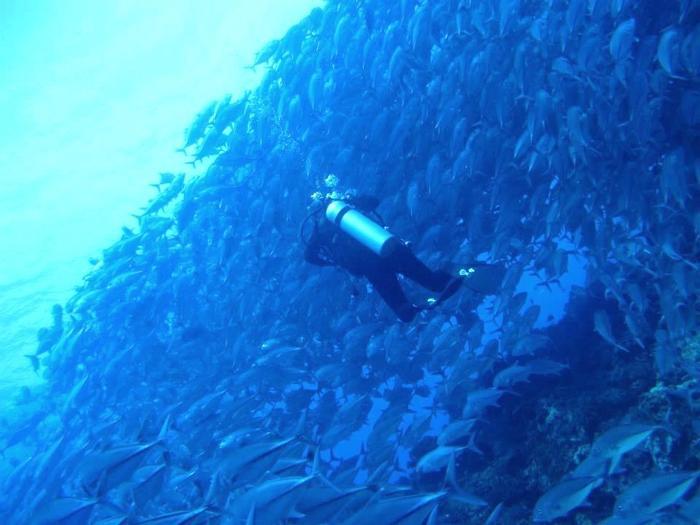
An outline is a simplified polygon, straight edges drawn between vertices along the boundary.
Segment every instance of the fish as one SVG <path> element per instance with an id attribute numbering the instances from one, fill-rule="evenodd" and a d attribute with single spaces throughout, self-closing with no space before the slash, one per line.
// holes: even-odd
<path id="1" fill-rule="evenodd" d="M 139 466 L 144 457 L 157 447 L 163 446 L 161 439 L 147 443 L 127 444 L 100 451 L 96 451 L 86 456 L 80 471 L 80 476 L 85 486 L 96 485 L 98 494 L 102 494 L 120 483 L 129 479 Z"/>
<path id="2" fill-rule="evenodd" d="M 580 21 L 583 17 L 585 15 L 586 7 L 584 0 L 574 0 L 569 3 L 567 8 L 565 17 L 566 23 L 566 27 L 569 33 L 573 33 L 576 29 Z"/>
<path id="3" fill-rule="evenodd" d="M 204 506 L 201 507 L 167 513 L 152 517 L 135 521 L 136 525 L 193 525 L 197 523 L 204 523 L 207 518 L 214 518 L 220 514 Z"/>
<path id="4" fill-rule="evenodd" d="M 589 458 L 589 464 L 605 464 L 605 474 L 615 473 L 623 456 L 637 447 L 647 439 L 655 432 L 661 430 L 667 430 L 663 426 L 632 423 L 613 426 L 595 439 L 591 447 Z M 594 475 L 593 471 L 588 473 L 582 463 L 576 471 L 579 475 Z"/>
<path id="5" fill-rule="evenodd" d="M 512 21 L 516 16 L 520 8 L 520 0 L 499 0 L 499 36 L 503 37 L 506 33 Z"/>
<path id="6" fill-rule="evenodd" d="M 463 451 L 467 447 L 449 446 L 439 446 L 421 457 L 416 466 L 417 473 L 424 474 L 431 472 L 439 471 L 447 467 L 450 458 Z"/>
<path id="7" fill-rule="evenodd" d="M 445 477 L 445 481 L 452 489 L 448 497 L 451 502 L 455 502 L 468 507 L 482 507 L 487 505 L 487 502 L 478 496 L 460 486 L 457 480 L 456 467 L 456 454 L 452 453 L 449 457 Z"/>
<path id="8" fill-rule="evenodd" d="M 693 520 L 696 475 L 654 485 L 649 499 L 631 482 L 656 476 L 646 460 L 629 469 L 634 452 L 654 447 L 654 460 L 670 473 L 693 467 L 692 444 L 700 376 L 694 357 L 700 217 L 696 204 L 700 165 L 694 147 L 700 119 L 698 1 L 667 5 L 614 0 L 523 2 L 519 0 L 331 1 L 315 8 L 266 43 L 250 61 L 257 74 L 251 89 L 222 92 L 193 115 L 180 144 L 187 170 L 172 166 L 145 175 L 148 198 L 91 260 L 83 280 L 47 318 L 21 363 L 40 380 L 5 398 L 8 409 L 0 415 L 0 523 L 30 523 L 33 511 L 65 505 L 59 520 L 128 523 L 389 523 L 415 525 L 468 521 L 517 521 L 543 480 L 562 480 L 540 495 L 533 518 L 540 522 L 573 520 L 582 504 L 605 505 L 617 499 L 644 511 L 613 514 L 608 523 Z M 370 216 L 404 240 L 408 251 L 378 262 L 380 274 L 389 276 L 401 254 L 411 253 L 431 271 L 472 276 L 447 304 L 429 304 L 441 286 L 398 272 L 390 287 L 399 286 L 418 313 L 411 323 L 398 322 L 363 275 L 306 265 L 298 225 L 323 220 L 322 201 L 348 193 L 382 198 Z M 672 406 L 669 424 L 631 420 L 657 406 Z M 32 282 L 0 283 L 4 299 Z M 584 511 L 594 521 L 614 511 L 612 505 Z M 469 280 L 490 266 L 494 279 Z M 546 435 L 550 447 L 535 446 Z"/>
<path id="9" fill-rule="evenodd" d="M 232 449 L 219 463 L 219 470 L 224 477 L 241 482 L 245 480 L 257 481 L 267 470 L 273 466 L 282 454 L 284 450 L 288 447 L 295 441 L 296 437 L 289 437 L 289 438 L 273 441 L 263 441 L 243 446 L 237 449 Z"/>
<path id="10" fill-rule="evenodd" d="M 229 498 L 224 511 L 227 519 L 232 523 L 250 524 L 278 523 L 287 518 L 292 512 L 294 507 L 302 496 L 302 492 L 314 477 L 309 475 L 304 477 L 283 477 L 264 482 L 243 493 Z"/>
<path id="11" fill-rule="evenodd" d="M 340 407 L 335 416 L 331 425 L 323 434 L 321 442 L 324 446 L 333 447 L 344 440 L 350 437 L 350 435 L 357 431 L 364 422 L 366 415 L 367 406 L 369 399 L 362 397 Z"/>
<path id="12" fill-rule="evenodd" d="M 612 33 L 609 45 L 609 50 L 611 55 L 616 62 L 622 62 L 628 59 L 631 52 L 635 37 L 636 23 L 636 18 L 631 18 L 619 24 Z"/>
<path id="13" fill-rule="evenodd" d="M 328 483 L 319 483 L 318 486 L 309 485 L 297 503 L 295 508 L 304 518 L 308 523 L 322 523 L 331 522 L 348 508 L 357 508 L 372 496 L 372 490 L 365 486 L 359 486 L 343 489 L 333 486 Z"/>
<path id="14" fill-rule="evenodd" d="M 584 503 L 592 491 L 601 485 L 603 480 L 597 477 L 592 477 L 581 477 L 563 481 L 555 485 L 546 492 L 539 498 L 534 507 L 532 517 L 534 522 L 539 523 L 546 523 L 551 522 L 558 518 L 566 516 L 572 511 Z"/>
<path id="15" fill-rule="evenodd" d="M 689 191 L 685 174 L 685 166 L 684 151 L 680 148 L 676 148 L 665 156 L 662 166 L 660 179 L 661 187 L 665 201 L 672 197 L 683 209 L 686 200 L 689 196 Z M 674 253 L 673 254 L 664 250 L 666 254 L 677 260 L 682 260 L 682 257 Z M 664 247 L 668 245 L 664 243 Z"/>
<path id="16" fill-rule="evenodd" d="M 492 387 L 490 388 L 482 389 L 473 391 L 468 394 L 467 401 L 462 412 L 462 417 L 466 419 L 477 417 L 479 417 L 488 407 L 499 406 L 500 398 L 507 393 L 513 393 L 510 391 Z"/>
<path id="17" fill-rule="evenodd" d="M 571 367 L 563 363 L 545 358 L 540 358 L 538 359 L 534 359 L 527 362 L 527 366 L 532 375 L 558 375 Z"/>
<path id="18" fill-rule="evenodd" d="M 148 502 L 156 498 L 162 489 L 168 470 L 166 464 L 160 464 L 144 466 L 134 472 L 131 481 L 128 485 L 137 508 L 144 508 Z"/>
<path id="19" fill-rule="evenodd" d="M 671 28 L 664 32 L 659 39 L 656 57 L 663 70 L 671 77 L 676 78 L 680 78 L 677 73 L 679 58 L 680 35 L 677 29 Z"/>
<path id="20" fill-rule="evenodd" d="M 650 525 L 654 523 L 658 523 L 657 521 L 661 517 L 656 515 L 649 515 L 645 516 L 641 515 L 626 517 L 624 517 L 613 515 L 600 522 L 600 525 Z"/>
<path id="21" fill-rule="evenodd" d="M 128 525 L 129 521 L 129 516 L 116 516 L 114 517 L 110 517 L 102 519 L 96 520 L 94 522 L 95 525 Z"/>
<path id="22" fill-rule="evenodd" d="M 86 522 L 89 520 L 91 515 L 99 500 L 92 498 L 74 498 L 66 497 L 64 498 L 58 498 L 51 501 L 37 510 L 32 519 L 32 523 L 39 525 Z"/>
<path id="23" fill-rule="evenodd" d="M 501 522 L 501 518 L 503 511 L 504 505 L 503 501 L 497 504 L 489 515 L 483 525 L 496 525 Z"/>
<path id="24" fill-rule="evenodd" d="M 466 446 L 472 450 L 479 454 L 484 454 L 474 445 L 473 440 L 475 435 L 473 432 L 476 423 L 480 421 L 479 419 L 470 419 L 466 420 L 456 420 L 447 425 L 438 435 L 437 442 L 439 446 L 452 446 L 457 445 L 466 438 L 470 438 L 469 442 Z"/>
<path id="25" fill-rule="evenodd" d="M 493 387 L 501 389 L 512 387 L 522 382 L 528 382 L 531 372 L 530 367 L 519 365 L 517 361 L 515 363 L 497 373 L 494 377 L 492 383 Z"/>
<path id="26" fill-rule="evenodd" d="M 259 65 L 269 61 L 275 56 L 279 49 L 281 45 L 281 39 L 273 39 L 264 46 L 256 55 L 255 62 L 250 66 L 254 68 Z"/>
<path id="27" fill-rule="evenodd" d="M 609 318 L 606 312 L 602 310 L 597 310 L 594 314 L 594 330 L 607 342 L 613 346 L 625 352 L 630 352 L 627 348 L 617 342 L 612 333 L 612 329 Z"/>
<path id="28" fill-rule="evenodd" d="M 181 173 L 182 174 L 175 175 L 173 179 L 169 182 L 167 188 L 159 193 L 158 196 L 151 201 L 144 211 L 143 215 L 150 215 L 159 212 L 169 204 L 174 198 L 178 196 L 184 187 L 185 175 Z"/>
<path id="29" fill-rule="evenodd" d="M 183 145 L 182 151 L 198 142 L 204 135 L 204 133 L 210 121 L 213 116 L 217 106 L 217 102 L 210 102 L 199 112 L 190 126 L 187 131 L 184 147 Z"/>
<path id="30" fill-rule="evenodd" d="M 552 66 L 552 70 L 566 77 L 576 80 L 581 80 L 579 76 L 576 73 L 573 66 L 566 57 L 558 57 L 553 61 Z"/>
<path id="31" fill-rule="evenodd" d="M 323 78 L 320 72 L 316 71 L 309 80 L 308 91 L 308 99 L 312 110 L 317 111 L 320 106 L 323 88 Z"/>
<path id="32" fill-rule="evenodd" d="M 381 499 L 369 504 L 359 512 L 342 522 L 342 525 L 357 525 L 370 522 L 380 522 L 389 525 L 399 525 L 420 524 L 426 519 L 436 505 L 446 496 L 446 492 L 401 496 Z"/>
<path id="33" fill-rule="evenodd" d="M 675 503 L 692 487 L 700 476 L 700 471 L 690 472 L 679 471 L 667 473 L 656 473 L 626 488 L 617 498 L 615 502 L 615 514 L 622 516 L 629 516 L 650 515 Z"/>

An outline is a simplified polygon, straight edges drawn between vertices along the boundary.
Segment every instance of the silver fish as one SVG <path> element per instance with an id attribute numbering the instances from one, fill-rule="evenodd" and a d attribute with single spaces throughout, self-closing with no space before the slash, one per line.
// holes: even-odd
<path id="1" fill-rule="evenodd" d="M 596 488 L 602 484 L 602 479 L 595 477 L 583 477 L 563 481 L 551 488 L 537 500 L 533 512 L 533 522 L 546 523 L 565 516 L 585 502 L 591 492 Z"/>
<path id="2" fill-rule="evenodd" d="M 631 516 L 648 515 L 665 508 L 677 502 L 695 483 L 700 476 L 700 471 L 682 472 L 660 473 L 654 474 L 632 485 L 626 489 L 618 497 L 615 504 L 615 513 L 622 516 Z"/>
<path id="3" fill-rule="evenodd" d="M 631 52 L 636 25 L 636 20 L 631 18 L 621 23 L 620 23 L 611 36 L 609 47 L 610 53 L 616 62 L 621 62 L 628 59 Z"/>
<path id="4" fill-rule="evenodd" d="M 278 523 L 287 518 L 302 495 L 302 491 L 314 476 L 305 477 L 285 477 L 265 482 L 242 494 L 233 495 L 229 498 L 225 512 L 230 523 L 244 523 L 247 517 L 253 515 L 252 524 L 267 524 Z"/>

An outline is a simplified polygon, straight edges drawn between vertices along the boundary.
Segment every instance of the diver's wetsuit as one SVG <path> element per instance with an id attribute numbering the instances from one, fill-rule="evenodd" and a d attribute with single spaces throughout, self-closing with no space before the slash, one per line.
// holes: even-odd
<path id="1" fill-rule="evenodd" d="M 433 271 L 420 261 L 406 245 L 402 243 L 387 257 L 382 258 L 329 222 L 324 216 L 316 220 L 305 251 L 305 259 L 310 263 L 321 266 L 340 266 L 353 275 L 366 277 L 386 303 L 403 322 L 411 321 L 421 309 L 408 301 L 397 279 L 397 273 L 404 275 L 429 290 L 439 293 L 443 292 L 451 282 L 456 282 L 452 275 L 445 271 Z M 362 211 L 371 214 L 380 202 L 375 197 L 361 196 L 345 201 Z M 450 292 L 454 293 L 459 286 L 455 286 Z"/>

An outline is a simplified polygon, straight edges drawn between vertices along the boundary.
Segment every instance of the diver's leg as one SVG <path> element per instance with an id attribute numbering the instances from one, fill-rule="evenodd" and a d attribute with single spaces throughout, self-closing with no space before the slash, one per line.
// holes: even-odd
<path id="1" fill-rule="evenodd" d="M 413 320 L 419 309 L 409 302 L 404 293 L 398 281 L 396 274 L 388 270 L 383 270 L 375 269 L 365 275 L 377 292 L 397 316 L 401 320 L 405 322 L 409 322 Z"/>
<path id="2" fill-rule="evenodd" d="M 403 244 L 391 254 L 388 261 L 393 269 L 411 279 L 427 289 L 435 292 L 439 292 L 443 291 L 453 278 L 448 272 L 440 270 L 435 271 L 431 270 L 415 256 L 411 250 Z"/>

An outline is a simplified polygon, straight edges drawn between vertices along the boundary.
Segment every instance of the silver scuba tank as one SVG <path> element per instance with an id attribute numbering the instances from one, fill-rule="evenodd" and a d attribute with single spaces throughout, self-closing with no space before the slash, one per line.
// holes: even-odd
<path id="1" fill-rule="evenodd" d="M 372 251 L 381 257 L 386 257 L 392 253 L 401 243 L 400 239 L 383 228 L 347 203 L 339 200 L 334 200 L 329 203 L 326 209 L 326 218 L 337 226 L 343 231 Z"/>

